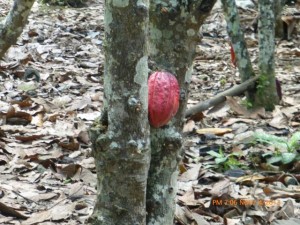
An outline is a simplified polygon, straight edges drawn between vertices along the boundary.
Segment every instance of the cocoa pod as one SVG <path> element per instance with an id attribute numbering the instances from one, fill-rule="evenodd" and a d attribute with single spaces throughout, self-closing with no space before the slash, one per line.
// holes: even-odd
<path id="1" fill-rule="evenodd" d="M 178 82 L 175 76 L 168 72 L 162 71 L 158 71 L 151 74 L 148 80 L 148 114 L 150 125 L 156 128 L 161 127 L 165 125 L 174 117 L 178 110 L 179 106 L 179 87 Z"/>

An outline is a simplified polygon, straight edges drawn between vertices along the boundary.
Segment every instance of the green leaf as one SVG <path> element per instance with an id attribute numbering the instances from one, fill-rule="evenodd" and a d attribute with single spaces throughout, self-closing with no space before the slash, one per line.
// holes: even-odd
<path id="1" fill-rule="evenodd" d="M 267 158 L 267 163 L 270 164 L 272 164 L 277 163 L 282 161 L 282 157 L 280 156 L 274 156 L 272 157 L 268 159 Z"/>
<path id="2" fill-rule="evenodd" d="M 287 164 L 293 162 L 296 158 L 297 154 L 296 153 L 286 152 L 287 153 L 282 153 L 282 162 L 283 164 Z"/>
<path id="3" fill-rule="evenodd" d="M 240 152 L 232 152 L 232 153 L 229 155 L 234 157 L 235 155 L 237 157 L 241 157 L 243 154 Z"/>
<path id="4" fill-rule="evenodd" d="M 205 167 L 203 168 L 208 169 L 217 169 L 220 167 L 218 165 L 214 164 L 208 164 L 203 166 Z"/>
<path id="5" fill-rule="evenodd" d="M 228 159 L 225 157 L 221 158 L 216 158 L 215 160 L 216 164 L 222 164 L 223 163 Z"/>
<path id="6" fill-rule="evenodd" d="M 255 131 L 254 136 L 256 140 L 256 141 L 270 145 L 274 146 L 280 149 L 287 149 L 288 147 L 288 142 L 285 138 L 279 137 L 278 137 L 275 135 L 268 134 L 264 132 L 256 132 Z"/>
<path id="7" fill-rule="evenodd" d="M 211 150 L 206 153 L 217 158 L 219 158 L 223 157 L 223 155 Z"/>
<path id="8" fill-rule="evenodd" d="M 230 156 L 228 159 L 228 164 L 231 165 L 241 165 L 241 163 L 234 157 Z"/>
<path id="9" fill-rule="evenodd" d="M 293 134 L 291 138 L 290 137 L 288 144 L 290 150 L 291 148 L 291 151 L 295 151 L 299 149 L 300 149 L 300 132 L 297 132 Z"/>
<path id="10" fill-rule="evenodd" d="M 297 154 L 295 160 L 296 161 L 300 161 L 300 154 Z"/>

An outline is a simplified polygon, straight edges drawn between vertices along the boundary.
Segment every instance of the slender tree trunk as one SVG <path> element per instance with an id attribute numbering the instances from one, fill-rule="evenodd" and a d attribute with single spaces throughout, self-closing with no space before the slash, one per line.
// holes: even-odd
<path id="1" fill-rule="evenodd" d="M 152 157 L 148 180 L 147 191 L 147 225 L 155 225 L 159 224 L 168 225 L 172 225 L 175 211 L 175 204 L 177 189 L 178 163 L 180 159 L 182 142 L 181 136 L 188 94 L 188 89 L 192 72 L 192 65 L 195 54 L 195 50 L 199 40 L 198 31 L 205 19 L 209 14 L 216 0 L 202 0 L 191 2 L 185 4 L 181 1 L 162 1 L 152 0 L 150 6 L 149 41 L 150 60 L 151 70 L 167 70 L 176 76 L 180 86 L 180 107 L 176 116 L 169 125 L 159 129 L 151 129 L 151 157 Z"/>
<path id="2" fill-rule="evenodd" d="M 263 106 L 267 110 L 272 110 L 275 108 L 275 104 L 279 104 L 279 98 L 277 94 L 276 88 L 275 77 L 275 63 L 274 59 L 275 41 L 275 28 L 274 1 L 266 0 L 260 0 L 259 3 L 259 11 L 260 15 L 258 23 L 259 52 L 259 58 L 260 78 L 258 82 L 256 99 L 254 105 L 255 107 L 259 106 Z"/>
<path id="3" fill-rule="evenodd" d="M 148 93 L 147 84 L 148 70 L 147 43 L 149 4 L 146 0 L 131 0 L 127 1 L 119 0 L 105 0 L 105 82 L 104 80 L 105 108 L 101 120 L 95 122 L 90 130 L 90 134 L 97 172 L 97 199 L 93 214 L 89 220 L 89 224 L 118 225 L 142 225 L 146 223 L 146 190 L 147 178 L 150 161 L 150 129 L 148 123 Z"/>
<path id="4" fill-rule="evenodd" d="M 30 11 L 32 6 L 35 1 L 36 0 L 15 0 L 13 5 L 9 13 L 4 20 L 4 23 L 0 25 L 0 58 L 2 58 L 11 45 L 13 45 L 16 43 L 17 39 L 21 34 L 27 22 Z"/>
<path id="5" fill-rule="evenodd" d="M 237 64 L 242 82 L 244 82 L 249 79 L 255 76 L 255 73 L 253 69 L 247 47 L 246 48 L 246 43 L 243 32 L 240 25 L 240 20 L 235 0 L 222 0 L 223 8 L 225 17 L 227 24 L 227 31 L 231 40 L 231 44 L 232 44 L 237 61 Z M 250 89 L 246 93 L 248 101 L 253 103 L 255 98 L 255 85 L 253 85 L 252 89 Z"/>
<path id="6" fill-rule="evenodd" d="M 277 0 L 276 2 L 275 0 L 274 7 L 275 19 L 276 23 L 275 24 L 275 37 L 282 38 L 283 38 L 284 34 L 283 26 L 283 22 L 281 18 L 281 16 L 282 10 L 285 4 L 285 0 Z"/>

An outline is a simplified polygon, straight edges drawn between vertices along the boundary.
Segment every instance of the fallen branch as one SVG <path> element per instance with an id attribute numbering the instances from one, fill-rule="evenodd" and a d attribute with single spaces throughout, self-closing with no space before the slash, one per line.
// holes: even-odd
<path id="1" fill-rule="evenodd" d="M 252 78 L 225 91 L 217 95 L 212 98 L 205 101 L 201 102 L 196 105 L 192 107 L 187 110 L 185 116 L 188 117 L 189 117 L 205 110 L 206 110 L 211 107 L 221 103 L 225 101 L 226 100 L 226 96 L 236 96 L 241 94 L 245 92 L 250 87 L 254 84 L 259 77 L 260 76 L 256 76 Z"/>

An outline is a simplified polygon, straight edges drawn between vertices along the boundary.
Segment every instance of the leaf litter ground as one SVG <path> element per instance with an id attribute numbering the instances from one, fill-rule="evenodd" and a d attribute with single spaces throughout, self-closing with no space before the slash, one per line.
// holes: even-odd
<path id="1" fill-rule="evenodd" d="M 35 4 L 28 24 L 17 44 L 11 48 L 0 64 L 1 98 L 0 161 L 0 213 L 0 224 L 82 224 L 91 213 L 95 202 L 96 194 L 95 186 L 96 180 L 94 161 L 90 154 L 90 145 L 87 129 L 95 118 L 99 116 L 103 98 L 103 4 L 94 0 L 88 7 L 79 9 L 47 7 Z M 295 35 L 292 41 L 278 43 L 276 51 L 276 73 L 283 86 L 283 98 L 281 104 L 272 112 L 265 112 L 261 109 L 251 113 L 244 107 L 245 101 L 243 96 L 228 98 L 226 102 L 194 116 L 186 121 L 184 132 L 185 136 L 183 161 L 180 165 L 180 176 L 178 180 L 178 195 L 175 224 L 242 224 L 242 220 L 247 224 L 283 224 L 288 221 L 289 225 L 299 223 L 299 163 L 295 160 L 286 167 L 265 162 L 261 155 L 272 155 L 281 150 L 275 145 L 256 143 L 253 138 L 258 131 L 268 134 L 288 138 L 300 128 L 300 89 L 299 38 Z M 229 45 L 225 39 L 226 35 L 225 24 L 221 9 L 216 7 L 202 29 L 204 37 L 198 46 L 191 86 L 191 91 L 188 108 L 239 82 L 238 71 L 231 65 Z M 257 41 L 251 32 L 247 32 L 247 42 L 254 67 L 257 67 Z M 240 10 L 244 28 L 248 28 L 256 10 L 245 8 Z M 27 67 L 32 67 L 39 72 L 41 79 L 39 83 L 32 80 L 24 81 L 24 74 Z M 2 17 L 8 12 L 11 2 L 0 1 Z"/>

